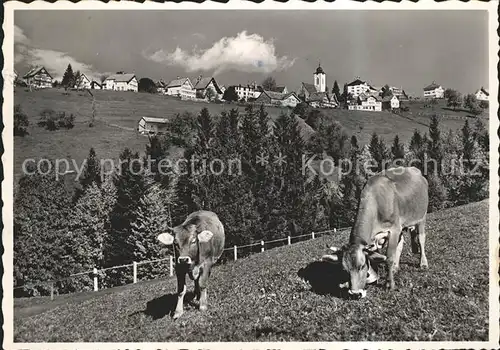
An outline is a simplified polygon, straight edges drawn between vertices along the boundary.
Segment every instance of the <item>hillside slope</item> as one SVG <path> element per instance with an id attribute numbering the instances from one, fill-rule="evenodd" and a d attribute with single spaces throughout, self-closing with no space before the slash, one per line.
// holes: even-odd
<path id="1" fill-rule="evenodd" d="M 369 287 L 367 298 L 357 301 L 342 299 L 333 287 L 338 283 L 338 274 L 329 264 L 316 262 L 325 252 L 325 243 L 340 245 L 347 241 L 348 231 L 271 250 L 215 268 L 210 281 L 209 298 L 209 310 L 202 314 L 193 306 L 186 304 L 186 311 L 182 318 L 174 322 L 168 314 L 175 305 L 175 280 L 171 279 L 135 285 L 88 299 L 68 298 L 51 309 L 31 316 L 22 309 L 15 309 L 14 337 L 17 342 L 65 342 L 114 341 L 118 342 L 213 341 L 346 341 L 351 340 L 390 341 L 487 340 L 488 334 L 488 202 L 485 201 L 430 214 L 428 221 L 427 255 L 430 265 L 428 270 L 418 269 L 418 256 L 412 255 L 406 243 L 401 259 L 401 269 L 396 278 L 397 290 L 391 293 L 385 291 L 382 285 Z M 299 278 L 299 274 L 309 280 L 309 285 Z"/>

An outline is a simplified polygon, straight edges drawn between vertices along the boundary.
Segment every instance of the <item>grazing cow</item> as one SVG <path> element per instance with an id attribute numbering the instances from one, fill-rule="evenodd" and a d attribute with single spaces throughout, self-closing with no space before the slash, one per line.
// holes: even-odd
<path id="1" fill-rule="evenodd" d="M 349 295 L 359 298 L 366 296 L 365 284 L 375 282 L 378 278 L 374 266 L 387 259 L 388 269 L 387 287 L 392 290 L 395 288 L 394 275 L 399 267 L 399 262 L 404 240 L 402 233 L 405 229 L 411 232 L 412 244 L 412 252 L 417 253 L 420 246 L 420 268 L 427 268 L 428 264 L 425 253 L 425 225 L 428 203 L 428 184 L 418 168 L 410 167 L 399 167 L 386 170 L 371 177 L 364 186 L 361 194 L 355 223 L 350 234 L 349 243 L 340 249 L 331 246 L 334 255 L 324 255 L 324 260 L 342 261 L 343 267 L 350 275 L 350 281 L 340 287 L 349 287 Z M 387 256 L 380 254 L 381 249 L 387 242 Z"/>
<path id="2" fill-rule="evenodd" d="M 207 286 L 212 266 L 219 258 L 223 252 L 225 239 L 224 227 L 215 213 L 208 211 L 198 211 L 190 214 L 182 224 L 173 228 L 169 228 L 170 233 L 163 233 L 158 236 L 158 240 L 167 245 L 173 245 L 174 249 L 175 268 L 178 287 L 178 298 L 174 318 L 175 319 L 179 318 L 183 313 L 183 303 L 186 290 L 185 276 L 188 274 L 195 284 L 195 295 L 200 304 L 199 305 L 200 310 L 205 311 L 207 308 Z"/>

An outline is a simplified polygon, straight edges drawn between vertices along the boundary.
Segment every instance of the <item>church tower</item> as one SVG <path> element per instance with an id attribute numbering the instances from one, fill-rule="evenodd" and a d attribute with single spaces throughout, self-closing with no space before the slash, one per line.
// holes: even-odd
<path id="1" fill-rule="evenodd" d="M 313 77 L 314 81 L 314 85 L 316 89 L 317 92 L 326 92 L 326 75 L 322 68 L 320 64 L 319 64 Z"/>

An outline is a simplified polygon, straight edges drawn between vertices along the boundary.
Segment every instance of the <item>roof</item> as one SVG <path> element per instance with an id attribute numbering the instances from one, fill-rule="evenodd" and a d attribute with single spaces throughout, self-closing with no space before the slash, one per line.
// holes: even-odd
<path id="1" fill-rule="evenodd" d="M 125 73 L 123 74 L 115 74 L 110 76 L 105 79 L 108 80 L 113 80 L 117 82 L 124 82 L 128 83 L 129 82 L 135 77 L 135 74 L 131 73 Z"/>
<path id="2" fill-rule="evenodd" d="M 476 93 L 480 91 L 481 91 L 487 96 L 489 96 L 489 92 L 483 87 L 481 87 Z"/>
<path id="3" fill-rule="evenodd" d="M 295 92 L 290 92 L 286 94 L 281 93 L 273 91 L 263 91 L 261 95 L 262 97 L 262 94 L 265 94 L 270 98 L 274 100 L 283 100 L 291 96 L 291 95 L 295 96 L 298 100 L 300 100 L 297 96 Z"/>
<path id="4" fill-rule="evenodd" d="M 317 68 L 315 73 L 318 74 L 325 74 L 321 66 L 319 64 L 318 68 Z"/>
<path id="5" fill-rule="evenodd" d="M 307 100 L 307 102 L 322 101 L 323 101 L 325 96 L 326 98 L 327 96 L 328 100 L 331 100 L 331 97 L 329 93 L 325 92 L 314 92 L 313 94 L 312 92 Z"/>
<path id="6" fill-rule="evenodd" d="M 278 86 L 272 91 L 283 93 L 286 88 L 286 86 Z"/>
<path id="7" fill-rule="evenodd" d="M 154 117 L 142 117 L 141 120 L 144 119 L 146 122 L 151 123 L 156 123 L 163 124 L 168 123 L 168 119 L 164 118 Z"/>
<path id="8" fill-rule="evenodd" d="M 85 78 L 86 79 L 89 81 L 91 80 L 83 73 L 81 73 L 80 76 L 81 79 Z"/>
<path id="9" fill-rule="evenodd" d="M 348 84 L 346 85 L 348 86 L 353 86 L 362 85 L 366 83 L 366 82 L 359 79 L 357 79 L 352 82 Z"/>
<path id="10" fill-rule="evenodd" d="M 392 96 L 386 96 L 382 98 L 382 102 L 389 102 L 395 97 L 397 99 L 399 98 L 395 95 L 390 95 Z"/>
<path id="11" fill-rule="evenodd" d="M 422 90 L 427 91 L 435 90 L 437 88 L 442 87 L 434 82 L 433 83 L 423 88 L 425 89 Z"/>
<path id="12" fill-rule="evenodd" d="M 313 93 L 317 92 L 315 87 L 314 84 L 306 83 L 302 82 L 302 86 L 306 89 L 307 92 L 311 94 L 312 93 Z"/>
<path id="13" fill-rule="evenodd" d="M 43 70 L 52 78 L 52 77 L 43 66 L 38 66 L 33 68 L 24 75 L 23 78 L 27 78 L 32 77 L 36 75 Z"/>
<path id="14" fill-rule="evenodd" d="M 181 86 L 187 81 L 185 80 L 189 81 L 190 85 L 192 85 L 190 80 L 188 79 L 190 78 L 178 78 L 180 79 L 176 79 L 169 82 L 166 86 L 168 88 L 174 87 Z"/>
<path id="15" fill-rule="evenodd" d="M 93 80 L 91 83 L 91 86 L 97 85 L 101 87 L 102 87 L 102 84 L 98 82 Z"/>
<path id="16" fill-rule="evenodd" d="M 197 90 L 203 89 L 203 90 L 207 88 L 207 87 L 212 81 L 213 80 L 214 85 L 217 91 L 215 92 L 220 93 L 221 93 L 221 91 L 218 85 L 213 77 L 204 77 L 206 78 L 202 78 L 195 84 L 194 88 Z"/>

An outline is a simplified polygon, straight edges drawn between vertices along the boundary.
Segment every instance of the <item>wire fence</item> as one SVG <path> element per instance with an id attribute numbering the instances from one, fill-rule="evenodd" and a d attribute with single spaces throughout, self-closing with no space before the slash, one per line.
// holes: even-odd
<path id="1" fill-rule="evenodd" d="M 53 300 L 57 290 L 63 288 L 68 289 L 72 292 L 93 291 L 97 292 L 102 289 L 139 282 L 140 281 L 155 279 L 164 274 L 166 270 L 171 278 L 174 274 L 174 259 L 171 254 L 165 258 L 130 263 L 122 265 L 90 270 L 73 274 L 62 278 L 39 282 L 27 283 L 21 286 L 14 287 L 14 291 L 19 290 L 27 291 L 37 289 L 37 287 L 45 287 L 45 290 L 50 291 L 50 298 Z M 228 247 L 224 249 L 219 262 L 223 264 L 231 261 L 235 261 L 253 254 L 263 252 L 281 246 L 289 245 L 303 241 L 317 238 L 323 235 L 334 233 L 348 229 L 349 227 L 338 228 L 296 236 L 289 236 L 282 238 L 266 241 L 261 240 L 249 244 L 238 246 Z M 72 281 L 70 289 L 68 281 Z"/>

